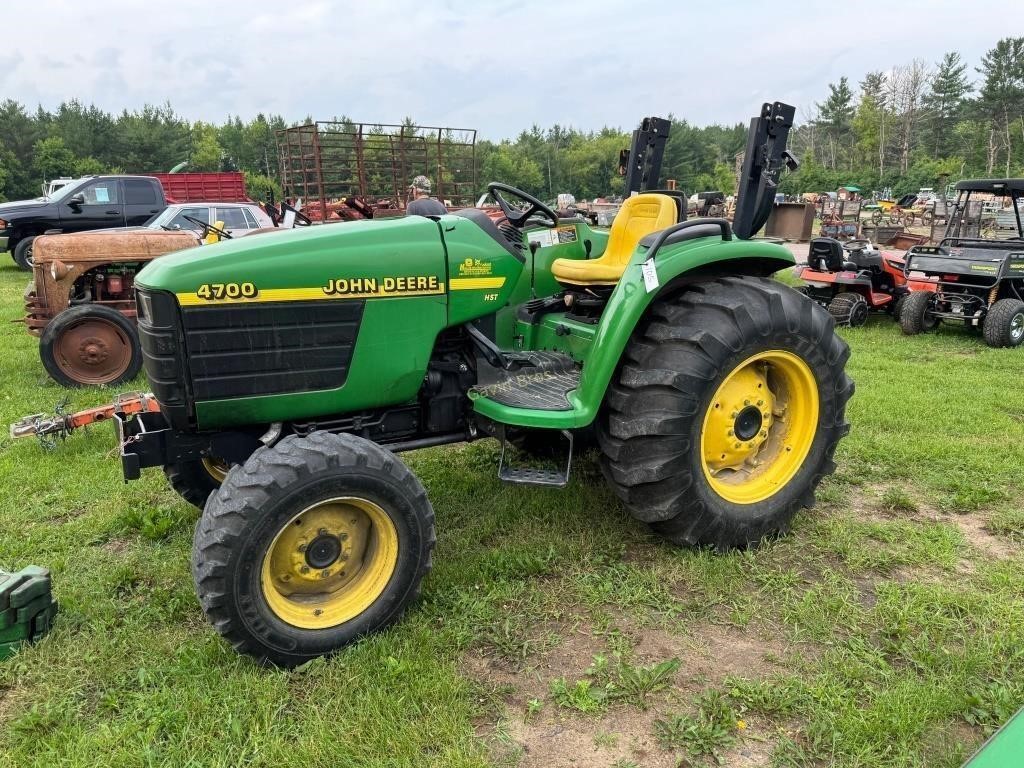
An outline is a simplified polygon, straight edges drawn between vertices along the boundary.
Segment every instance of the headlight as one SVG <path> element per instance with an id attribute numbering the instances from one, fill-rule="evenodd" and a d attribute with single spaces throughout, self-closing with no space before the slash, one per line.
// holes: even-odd
<path id="1" fill-rule="evenodd" d="M 70 268 L 65 264 L 59 260 L 55 260 L 51 262 L 50 271 L 51 277 L 56 281 L 62 280 L 70 272 Z"/>

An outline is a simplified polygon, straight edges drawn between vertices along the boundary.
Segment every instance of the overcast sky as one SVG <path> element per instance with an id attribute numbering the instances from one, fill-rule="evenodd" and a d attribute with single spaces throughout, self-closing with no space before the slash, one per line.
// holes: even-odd
<path id="1" fill-rule="evenodd" d="M 250 2 L 107 0 L 101 4 L 32 0 L 3 4 L 4 42 L 0 49 L 0 97 L 51 108 L 72 97 L 114 111 L 168 101 L 185 118 L 219 122 L 231 114 L 280 113 L 289 121 L 343 115 L 365 122 L 397 122 L 408 115 L 421 124 L 477 128 L 484 139 L 511 137 L 533 124 L 631 128 L 642 116 L 672 113 L 696 123 L 747 121 L 765 100 L 782 100 L 798 106 L 798 114 L 824 98 L 827 83 L 846 73 L 854 85 L 865 72 L 921 58 L 933 63 L 947 50 L 958 50 L 973 67 L 999 37 L 1024 33 L 1024 2 L 1017 0 L 973 4 L 951 0 L 866 2 L 757 2 L 753 0 L 670 0 L 666 3 L 550 0 L 381 0 Z"/>

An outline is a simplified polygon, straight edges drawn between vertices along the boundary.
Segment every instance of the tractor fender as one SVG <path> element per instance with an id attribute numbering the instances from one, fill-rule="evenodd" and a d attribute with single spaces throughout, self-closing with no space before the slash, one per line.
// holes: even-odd
<path id="1" fill-rule="evenodd" d="M 780 270 L 794 266 L 795 260 L 788 249 L 775 243 L 703 238 L 660 249 L 655 264 L 658 285 L 648 288 L 643 273 L 646 250 L 638 247 L 603 312 L 582 372 L 578 388 L 569 395 L 577 427 L 587 426 L 594 420 L 604 399 L 605 393 L 633 331 L 657 298 L 674 293 L 688 284 L 730 275 L 768 276 Z"/>

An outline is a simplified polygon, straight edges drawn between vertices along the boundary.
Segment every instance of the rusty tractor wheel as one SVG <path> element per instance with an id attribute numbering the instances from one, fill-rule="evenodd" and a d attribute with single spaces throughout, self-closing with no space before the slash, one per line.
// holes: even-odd
<path id="1" fill-rule="evenodd" d="M 70 308 L 59 314 L 44 327 L 40 342 L 40 356 L 47 373 L 56 381 L 66 387 L 77 387 L 91 385 L 113 385 L 132 380 L 138 373 L 142 364 L 142 355 L 138 333 L 133 323 L 119 312 L 108 307 L 87 304 Z"/>

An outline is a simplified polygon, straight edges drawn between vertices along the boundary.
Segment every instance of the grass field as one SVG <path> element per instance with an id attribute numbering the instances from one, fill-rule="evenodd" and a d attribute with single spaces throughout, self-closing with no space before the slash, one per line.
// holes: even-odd
<path id="1" fill-rule="evenodd" d="M 844 334 L 854 351 L 849 367 L 858 389 L 847 414 L 854 428 L 837 455 L 839 470 L 820 490 L 818 509 L 799 515 L 792 534 L 751 552 L 722 555 L 665 546 L 628 517 L 604 486 L 594 461 L 581 461 L 567 491 L 506 487 L 496 480 L 496 446 L 490 442 L 417 452 L 406 457 L 427 488 L 437 514 L 439 541 L 422 599 L 400 625 L 349 650 L 291 672 L 262 669 L 232 653 L 205 622 L 195 599 L 188 564 L 196 511 L 171 492 L 157 471 L 130 485 L 122 483 L 109 427 L 77 435 L 54 451 L 0 436 L 0 567 L 49 566 L 62 609 L 52 635 L 0 667 L 0 766 L 589 766 L 764 765 L 793 766 L 957 766 L 990 731 L 1024 703 L 1024 385 L 1024 351 L 996 351 L 958 330 L 905 339 L 886 317 Z M 17 324 L 26 275 L 0 254 L 0 423 L 52 407 L 68 394 L 44 377 L 34 340 Z M 87 390 L 71 393 L 76 409 L 110 400 L 112 391 Z"/>

